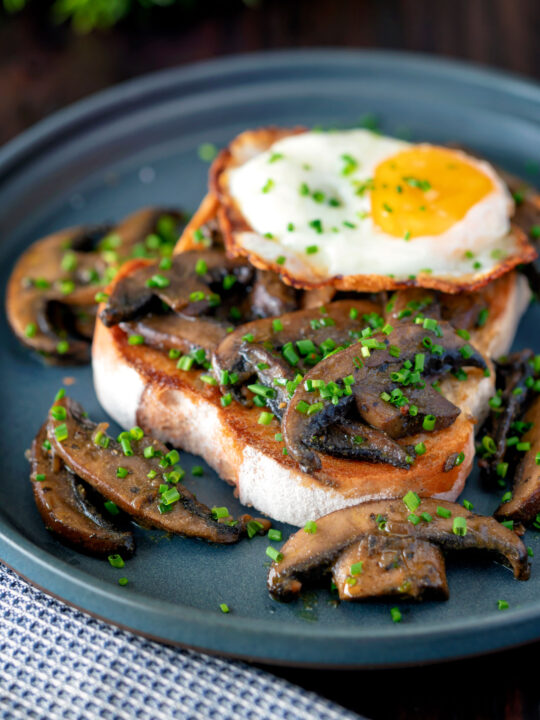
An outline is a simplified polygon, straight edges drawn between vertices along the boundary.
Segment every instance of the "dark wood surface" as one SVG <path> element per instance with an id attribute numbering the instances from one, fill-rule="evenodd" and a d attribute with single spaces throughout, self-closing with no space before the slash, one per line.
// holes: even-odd
<path id="1" fill-rule="evenodd" d="M 402 49 L 464 59 L 540 79 L 540 0 L 264 0 L 258 8 L 250 8 L 232 0 L 216 1 L 211 9 L 201 0 L 187 16 L 176 11 L 159 11 L 151 16 L 140 15 L 109 32 L 80 37 L 63 28 L 51 28 L 42 9 L 39 15 L 24 14 L 14 19 L 4 20 L 0 27 L 0 143 L 5 141 L 49 113 L 88 94 L 128 78 L 157 69 L 227 54 L 284 47 L 330 46 Z M 374 720 L 532 720 L 540 717 L 539 644 L 490 656 L 429 667 L 379 671 L 323 671 L 274 668 L 274 672 Z"/>

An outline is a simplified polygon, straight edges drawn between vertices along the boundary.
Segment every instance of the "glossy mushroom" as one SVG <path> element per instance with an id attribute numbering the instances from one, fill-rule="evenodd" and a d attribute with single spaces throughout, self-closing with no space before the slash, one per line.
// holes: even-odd
<path id="1" fill-rule="evenodd" d="M 439 547 L 422 539 L 411 537 L 369 535 L 354 543 L 340 554 L 331 569 L 333 580 L 337 588 L 340 600 L 357 600 L 392 597 L 402 599 L 447 599 L 449 595 L 444 556 Z"/>
<path id="2" fill-rule="evenodd" d="M 54 450 L 71 469 L 99 492 L 114 502 L 117 506 L 142 524 L 193 537 L 198 537 L 215 543 L 234 543 L 240 538 L 241 530 L 239 526 L 218 521 L 207 506 L 201 503 L 179 482 L 181 474 L 173 468 L 178 458 L 157 440 L 126 433 L 118 441 L 105 435 L 105 426 L 99 426 L 85 417 L 81 406 L 65 396 L 56 402 L 50 412 L 47 427 L 48 438 Z M 167 494 L 160 491 L 160 486 L 168 485 Z"/>
<path id="3" fill-rule="evenodd" d="M 386 432 L 395 439 L 411 436 L 420 431 L 426 418 L 430 419 L 430 430 L 436 431 L 452 424 L 460 411 L 430 385 L 434 378 L 463 366 L 486 367 L 485 361 L 479 353 L 462 339 L 448 323 L 433 320 L 429 330 L 423 324 L 409 323 L 399 324 L 388 333 L 378 333 L 324 359 L 306 374 L 296 389 L 283 418 L 283 433 L 288 452 L 307 473 L 320 469 L 320 460 L 309 446 L 309 439 L 350 412 L 353 400 L 360 420 Z M 422 356 L 422 370 L 415 370 L 418 356 Z M 326 394 L 322 394 L 313 383 L 321 383 Z M 329 386 L 332 390 L 329 398 L 326 390 Z"/>
<path id="4" fill-rule="evenodd" d="M 384 538 L 392 536 L 400 538 L 414 538 L 432 543 L 445 550 L 483 550 L 492 552 L 512 568 L 515 577 L 520 580 L 527 580 L 530 572 L 526 547 L 518 536 L 511 530 L 497 522 L 494 518 L 478 515 L 457 504 L 433 499 L 424 499 L 414 512 L 419 521 L 411 522 L 411 509 L 400 499 L 369 501 L 331 513 L 317 520 L 315 524 L 315 532 L 306 532 L 305 528 L 298 531 L 282 546 L 279 561 L 273 562 L 268 575 L 268 589 L 273 596 L 282 600 L 291 600 L 298 596 L 304 583 L 310 578 L 317 577 L 332 567 L 340 555 L 356 543 L 369 536 Z"/>
<path id="5" fill-rule="evenodd" d="M 125 558 L 133 554 L 135 545 L 132 532 L 118 526 L 113 521 L 113 516 L 107 518 L 104 513 L 97 509 L 96 504 L 90 499 L 87 487 L 80 478 L 70 472 L 59 458 L 53 458 L 52 452 L 44 446 L 47 436 L 46 425 L 44 423 L 33 442 L 30 454 L 32 487 L 36 505 L 46 527 L 62 541 L 82 551 L 92 555 L 103 556 L 119 553 Z"/>
<path id="6" fill-rule="evenodd" d="M 130 215 L 117 226 L 75 227 L 60 231 L 35 242 L 19 259 L 10 278 L 7 295 L 7 314 L 12 329 L 21 341 L 53 362 L 85 362 L 89 356 L 89 342 L 92 336 L 95 318 L 95 296 L 111 279 L 122 262 L 133 256 L 158 256 L 171 253 L 181 219 L 180 213 L 157 208 L 146 208 Z M 150 248 L 144 242 L 151 239 Z"/>
<path id="7" fill-rule="evenodd" d="M 520 437 L 520 443 L 529 444 L 529 448 L 517 462 L 510 499 L 500 505 L 495 514 L 497 518 L 508 519 L 527 524 L 534 520 L 540 511 L 540 466 L 538 458 L 540 458 L 540 396 L 536 396 L 531 405 L 521 420 L 530 428 Z"/>

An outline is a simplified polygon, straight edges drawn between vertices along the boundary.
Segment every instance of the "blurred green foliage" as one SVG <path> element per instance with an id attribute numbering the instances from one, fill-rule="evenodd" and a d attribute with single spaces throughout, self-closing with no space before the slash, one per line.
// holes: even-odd
<path id="1" fill-rule="evenodd" d="M 80 33 L 87 33 L 97 29 L 108 29 L 124 18 L 138 6 L 145 9 L 170 7 L 176 5 L 187 9 L 192 8 L 197 4 L 197 0 L 51 0 L 51 19 L 56 23 L 70 22 L 74 30 Z M 44 0 L 1 0 L 4 10 L 9 14 L 14 14 L 43 1 Z M 245 5 L 258 5 L 258 0 L 242 0 Z"/>

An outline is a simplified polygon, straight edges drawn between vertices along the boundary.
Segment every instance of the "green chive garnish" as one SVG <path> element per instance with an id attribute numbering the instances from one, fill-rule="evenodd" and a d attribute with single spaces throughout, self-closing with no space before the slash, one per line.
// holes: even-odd
<path id="1" fill-rule="evenodd" d="M 108 555 L 108 560 L 111 566 L 117 568 L 121 568 L 125 566 L 125 562 L 119 554 Z"/>

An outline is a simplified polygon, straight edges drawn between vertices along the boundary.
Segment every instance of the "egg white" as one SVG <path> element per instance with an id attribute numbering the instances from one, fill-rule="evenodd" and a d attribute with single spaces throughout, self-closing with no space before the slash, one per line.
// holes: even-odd
<path id="1" fill-rule="evenodd" d="M 390 275 L 399 280 L 427 272 L 433 276 L 454 277 L 489 270 L 514 250 L 516 240 L 510 232 L 510 218 L 513 208 L 513 201 L 505 185 L 488 163 L 466 156 L 467 160 L 491 178 L 494 190 L 471 207 L 464 217 L 444 233 L 417 237 L 408 241 L 385 233 L 374 224 L 370 216 L 371 203 L 369 190 L 360 195 L 356 192 L 358 184 L 370 180 L 380 162 L 410 147 L 411 143 L 361 130 L 308 132 L 288 137 L 273 144 L 269 149 L 229 172 L 229 192 L 253 231 L 239 233 L 236 240 L 244 249 L 272 263 L 279 259 L 281 265 L 291 273 L 312 281 L 324 280 L 332 277 L 363 274 Z M 344 175 L 344 155 L 351 156 L 359 163 L 354 172 Z M 320 219 L 323 232 L 318 232 L 308 223 Z M 316 203 L 312 192 L 322 192 L 325 201 Z M 336 208 L 328 204 L 328 198 L 336 198 L 340 204 Z M 301 194 L 302 184 L 308 185 L 311 195 Z M 315 246 L 318 250 L 310 254 L 307 250 Z"/>

